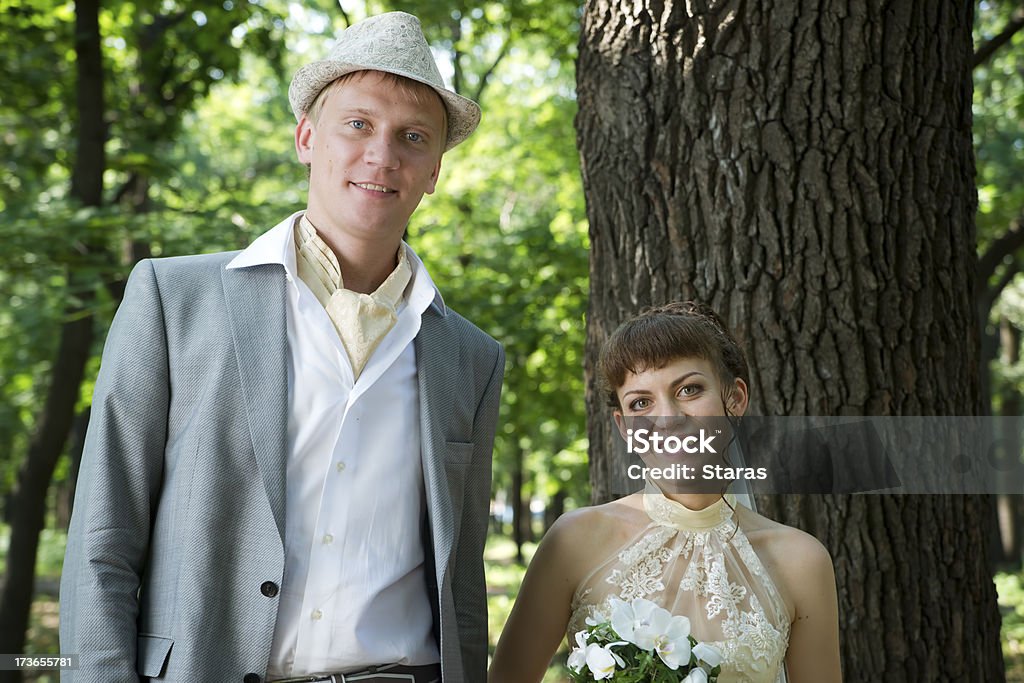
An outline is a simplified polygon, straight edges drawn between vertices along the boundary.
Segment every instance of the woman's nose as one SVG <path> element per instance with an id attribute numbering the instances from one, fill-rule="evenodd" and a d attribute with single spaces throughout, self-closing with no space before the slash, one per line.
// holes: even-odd
<path id="1" fill-rule="evenodd" d="M 663 406 L 655 420 L 656 426 L 660 428 L 671 428 L 678 427 L 684 422 L 688 415 L 682 407 L 673 403 L 661 404 Z"/>

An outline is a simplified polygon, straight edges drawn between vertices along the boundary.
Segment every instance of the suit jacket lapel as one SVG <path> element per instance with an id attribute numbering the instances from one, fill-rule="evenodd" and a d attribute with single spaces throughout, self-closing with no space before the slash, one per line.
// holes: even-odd
<path id="1" fill-rule="evenodd" d="M 222 270 L 222 280 L 240 376 L 242 397 L 247 415 L 255 458 L 262 475 L 270 505 L 282 539 L 284 535 L 285 485 L 285 457 L 287 446 L 287 324 L 285 271 L 279 263 Z"/>
<path id="2" fill-rule="evenodd" d="M 436 577 L 439 589 L 443 590 L 445 573 L 456 533 L 453 500 L 456 496 L 461 498 L 462 492 L 451 490 L 446 454 L 448 435 L 445 428 L 454 412 L 453 400 L 459 395 L 461 344 L 442 314 L 431 306 L 423 313 L 420 330 L 415 340 L 420 401 L 421 453 L 426 495 L 426 502 L 434 552 Z"/>

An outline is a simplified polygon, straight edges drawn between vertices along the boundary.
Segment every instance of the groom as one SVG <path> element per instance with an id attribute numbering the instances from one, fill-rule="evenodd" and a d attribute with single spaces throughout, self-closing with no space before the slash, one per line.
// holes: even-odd
<path id="1" fill-rule="evenodd" d="M 307 210 L 290 216 L 240 252 L 143 261 L 135 268 L 106 343 L 81 469 L 60 592 L 62 652 L 80 654 L 80 670 L 65 672 L 62 680 L 102 682 L 140 680 L 257 683 L 266 681 L 459 682 L 485 680 L 487 623 L 482 558 L 490 489 L 490 462 L 504 362 L 500 345 L 447 307 L 422 262 L 401 239 L 409 217 L 438 180 L 442 154 L 464 140 L 479 123 L 478 105 L 445 88 L 416 18 L 397 11 L 369 19 L 344 30 L 328 58 L 298 70 L 289 89 L 298 159 L 311 170 Z"/>

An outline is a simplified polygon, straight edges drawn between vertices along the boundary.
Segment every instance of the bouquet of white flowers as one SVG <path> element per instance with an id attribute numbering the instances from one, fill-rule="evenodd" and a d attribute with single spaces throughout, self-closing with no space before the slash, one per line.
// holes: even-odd
<path id="1" fill-rule="evenodd" d="M 600 613 L 586 620 L 591 629 L 578 632 L 575 637 L 577 645 L 569 655 L 568 664 L 571 678 L 577 682 L 608 680 L 620 683 L 715 683 L 720 672 L 722 657 L 717 649 L 705 643 L 700 643 L 690 635 L 690 622 L 686 616 L 675 616 L 647 599 L 637 598 L 628 603 L 612 597 L 610 620 Z"/>

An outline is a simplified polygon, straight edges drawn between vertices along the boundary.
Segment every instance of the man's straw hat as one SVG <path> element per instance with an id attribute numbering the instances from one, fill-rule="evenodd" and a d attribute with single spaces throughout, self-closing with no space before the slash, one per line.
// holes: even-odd
<path id="1" fill-rule="evenodd" d="M 445 151 L 449 150 L 469 136 L 480 122 L 480 108 L 476 103 L 445 88 L 444 84 L 417 17 L 403 12 L 391 12 L 369 18 L 353 25 L 341 32 L 327 58 L 304 66 L 295 73 L 289 88 L 289 100 L 296 119 L 300 119 L 323 89 L 337 78 L 354 71 L 371 70 L 392 73 L 430 86 L 438 93 L 447 108 L 448 126 Z"/>

